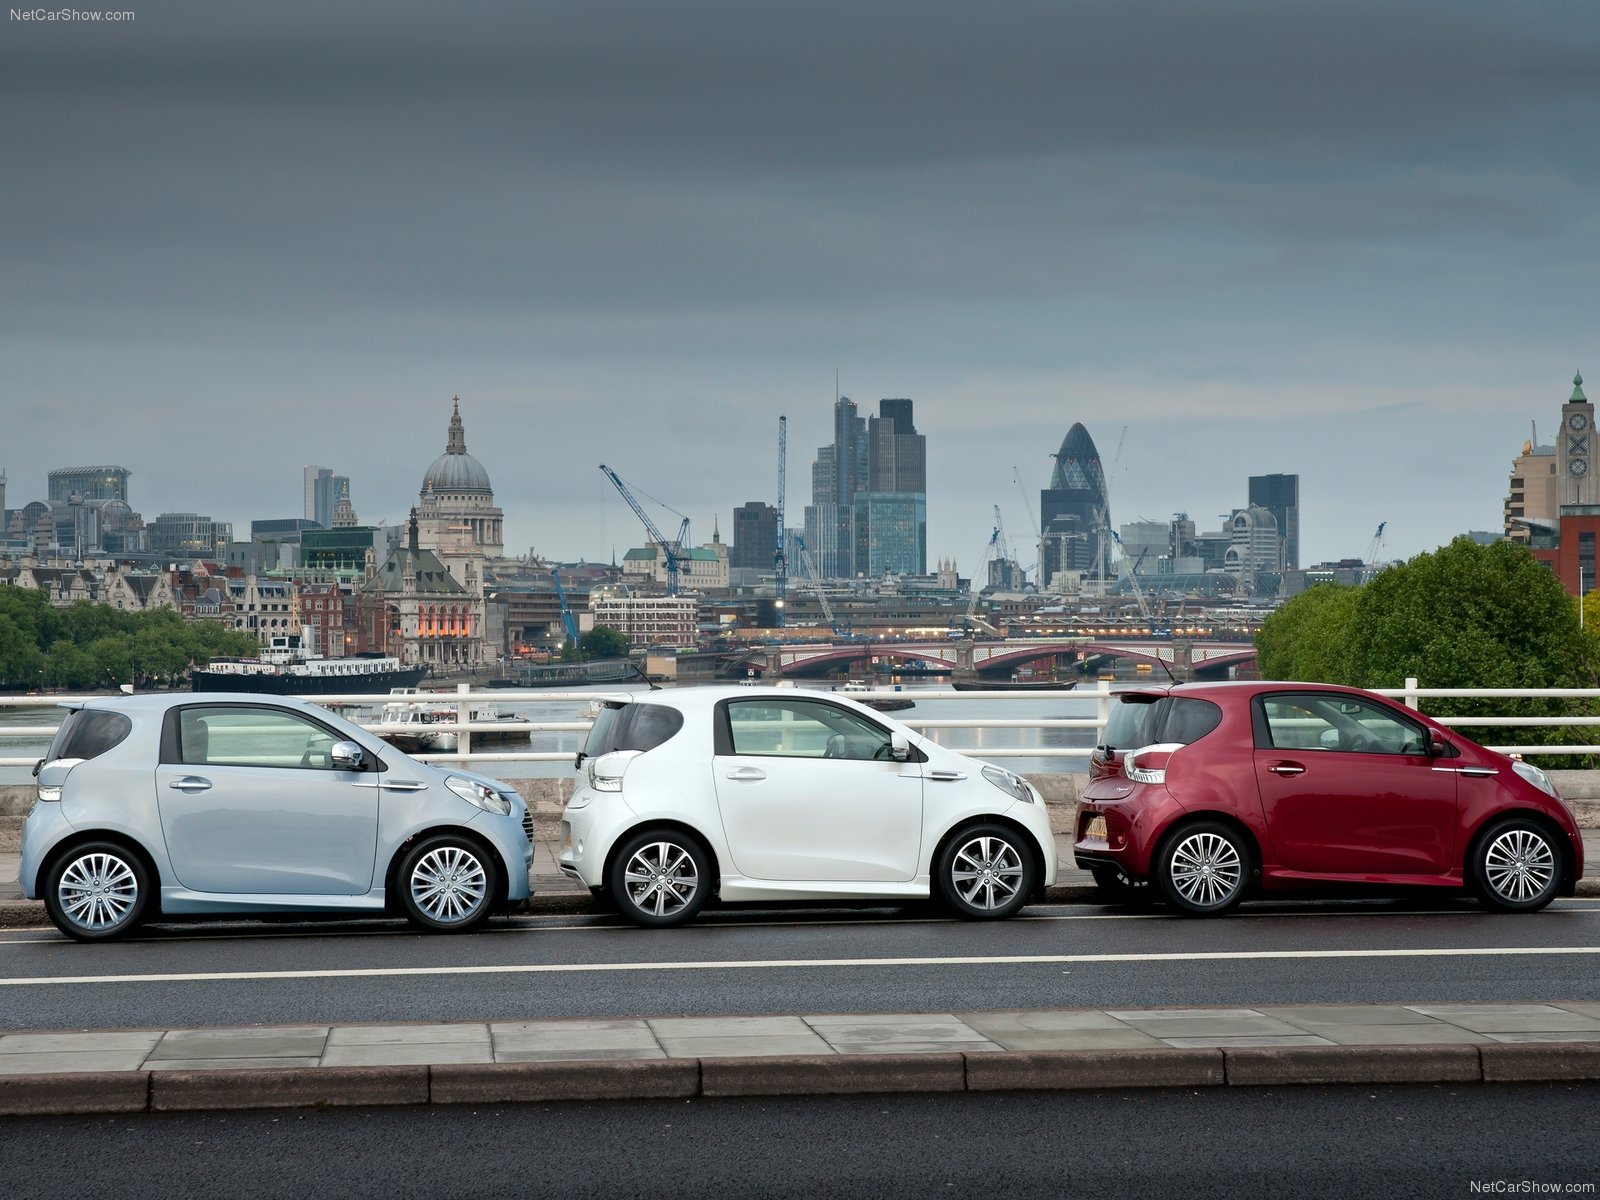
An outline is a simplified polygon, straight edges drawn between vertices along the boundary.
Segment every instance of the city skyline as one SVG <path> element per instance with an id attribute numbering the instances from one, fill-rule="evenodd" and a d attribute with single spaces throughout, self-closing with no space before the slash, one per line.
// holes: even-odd
<path id="1" fill-rule="evenodd" d="M 405 4 L 233 8 L 170 0 L 116 26 L 13 21 L 0 45 L 0 92 L 22 119 L 8 130 L 1 453 L 13 508 L 45 493 L 24 463 L 124 463 L 141 512 L 198 511 L 234 524 L 301 513 L 300 468 L 323 463 L 347 477 L 361 519 L 403 521 L 438 440 L 442 407 L 458 393 L 506 517 L 505 546 L 563 560 L 619 554 L 644 536 L 593 465 L 603 461 L 693 520 L 697 542 L 747 500 L 776 501 L 776 418 L 790 421 L 790 511 L 798 511 L 810 448 L 824 444 L 835 385 L 863 403 L 911 396 L 928 443 L 928 558 L 978 567 L 998 503 L 1013 542 L 1023 543 L 1064 430 L 1082 421 L 1105 455 L 1115 522 L 1188 511 L 1204 529 L 1245 503 L 1249 476 L 1299 475 L 1301 563 L 1359 556 L 1384 520 L 1390 556 L 1407 557 L 1470 529 L 1499 530 L 1508 472 L 1532 422 L 1552 432 L 1572 374 L 1594 359 L 1595 302 L 1587 268 L 1600 226 L 1592 201 L 1600 123 L 1599 30 L 1584 5 L 1415 2 L 1382 6 L 1145 3 L 965 6 L 729 3 L 429 7 Z"/>

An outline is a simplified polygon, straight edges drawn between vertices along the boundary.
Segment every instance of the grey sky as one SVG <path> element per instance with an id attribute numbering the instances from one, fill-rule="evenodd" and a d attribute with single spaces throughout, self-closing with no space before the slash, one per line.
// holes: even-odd
<path id="1" fill-rule="evenodd" d="M 693 518 L 698 540 L 744 500 L 775 498 L 776 416 L 790 417 L 789 504 L 797 524 L 815 448 L 829 436 L 834 379 L 869 412 L 881 396 L 911 396 L 930 454 L 930 554 L 976 567 L 997 502 L 1019 544 L 1030 526 L 1012 468 L 1035 494 L 1068 427 L 1083 420 L 1108 461 L 1129 428 L 1112 488 L 1117 520 L 1188 510 L 1205 527 L 1243 500 L 1250 473 L 1300 473 L 1304 561 L 1360 554 L 1381 519 L 1399 555 L 1427 549 L 1467 528 L 1498 529 L 1509 464 L 1535 420 L 1551 432 L 1575 368 L 1590 365 L 1600 390 L 1594 268 L 1600 225 L 1600 21 L 1587 3 L 747 3 L 127 3 L 133 24 L 0 22 L 5 178 L 0 205 L 0 454 L 12 507 L 42 495 L 49 467 L 113 461 L 132 468 L 134 506 L 234 519 L 298 514 L 303 462 L 347 473 L 361 518 L 401 520 L 444 439 L 451 395 L 461 394 L 469 448 L 491 472 L 513 550 L 607 558 L 643 537 L 598 470 L 599 461 Z"/>

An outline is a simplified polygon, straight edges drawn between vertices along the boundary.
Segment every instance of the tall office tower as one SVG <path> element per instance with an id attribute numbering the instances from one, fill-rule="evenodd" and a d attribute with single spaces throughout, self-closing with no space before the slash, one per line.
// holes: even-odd
<path id="1" fill-rule="evenodd" d="M 1299 568 L 1298 475 L 1272 474 L 1248 477 L 1248 506 L 1266 508 L 1275 519 L 1280 552 L 1280 570 Z"/>
<path id="2" fill-rule="evenodd" d="M 52 504 L 65 503 L 75 497 L 85 501 L 110 500 L 127 500 L 130 470 L 119 466 L 62 467 L 48 473 L 48 501 Z"/>
<path id="3" fill-rule="evenodd" d="M 0 534 L 3 534 L 9 515 L 5 506 L 6 478 L 4 470 L 0 468 Z"/>
<path id="4" fill-rule="evenodd" d="M 1066 571 L 1089 572 L 1102 579 L 1109 573 L 1112 549 L 1105 477 L 1098 450 L 1082 423 L 1073 424 L 1057 452 L 1050 487 L 1041 493 L 1041 561 L 1038 576 L 1042 588 L 1052 588 L 1055 574 Z"/>
<path id="5" fill-rule="evenodd" d="M 878 416 L 867 419 L 866 441 L 868 452 L 865 490 L 857 493 L 853 516 L 855 572 L 875 577 L 885 574 L 926 574 L 926 438 L 915 431 L 911 399 L 881 399 Z"/>
<path id="6" fill-rule="evenodd" d="M 337 475 L 329 468 L 308 464 L 304 469 L 304 518 L 314 521 L 323 528 L 331 528 L 334 514 L 339 498 L 348 485 L 348 477 Z"/>
<path id="7" fill-rule="evenodd" d="M 1536 425 L 1531 429 L 1532 437 L 1523 443 L 1521 455 L 1513 460 L 1507 497 L 1504 503 L 1504 535 L 1507 540 L 1528 544 L 1535 532 L 1554 532 L 1559 524 L 1559 503 L 1557 497 L 1560 487 L 1556 445 L 1538 445 Z"/>
<path id="8" fill-rule="evenodd" d="M 729 562 L 730 568 L 766 571 L 773 570 L 778 538 L 777 511 L 773 506 L 752 500 L 734 510 L 733 539 Z"/>
<path id="9" fill-rule="evenodd" d="M 864 419 L 858 415 L 856 402 L 841 396 L 834 404 L 834 442 L 819 448 L 812 468 L 813 502 L 805 510 L 805 542 L 818 575 L 829 578 L 843 578 L 855 575 L 854 556 L 853 507 L 856 494 L 866 486 L 868 452 Z"/>

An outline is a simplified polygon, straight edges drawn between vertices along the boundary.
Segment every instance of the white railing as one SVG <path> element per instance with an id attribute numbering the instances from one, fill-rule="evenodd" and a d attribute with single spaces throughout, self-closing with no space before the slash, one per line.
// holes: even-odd
<path id="1" fill-rule="evenodd" d="M 428 732 L 455 733 L 459 743 L 454 751 L 413 754 L 424 761 L 485 763 L 504 762 L 558 762 L 572 759 L 572 750 L 473 750 L 472 735 L 492 732 L 581 733 L 590 728 L 590 720 L 472 721 L 470 709 L 486 705 L 617 700 L 618 692 L 470 691 L 464 683 L 453 693 L 436 692 L 407 695 L 345 694 L 305 698 L 335 709 L 403 704 L 454 705 L 456 719 L 423 725 Z M 848 698 L 860 701 L 914 698 L 918 708 L 953 701 L 982 701 L 1003 704 L 1049 699 L 1094 701 L 1095 715 L 1072 718 L 973 718 L 943 719 L 890 713 L 893 718 L 939 742 L 941 730 L 1083 730 L 1095 733 L 1088 746 L 1066 747 L 984 745 L 979 752 L 986 758 L 1086 759 L 1108 719 L 1112 691 L 1105 680 L 1092 686 L 1068 692 L 1017 691 L 907 692 L 890 689 L 848 692 Z M 1497 699 L 1548 698 L 1580 700 L 1600 699 L 1600 689 L 1499 689 L 1423 688 L 1411 677 L 1402 688 L 1373 689 L 1417 709 L 1422 699 L 1481 698 Z M 1434 715 L 1432 719 L 1445 726 L 1590 728 L 1600 726 L 1600 716 L 1549 716 L 1467 717 Z M 1491 750 L 1527 755 L 1600 755 L 1600 744 L 1565 745 L 1493 745 Z M 57 724 L 0 726 L 0 739 L 43 741 L 54 735 Z M 0 696 L 0 709 L 48 706 L 88 696 Z M 417 733 L 417 725 L 362 721 L 362 727 L 378 735 Z M 35 757 L 0 757 L 0 767 L 32 766 Z"/>

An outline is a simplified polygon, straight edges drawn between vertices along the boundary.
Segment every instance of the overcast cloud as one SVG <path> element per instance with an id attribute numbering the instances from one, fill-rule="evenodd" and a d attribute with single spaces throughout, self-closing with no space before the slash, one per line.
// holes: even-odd
<path id="1" fill-rule="evenodd" d="M 300 515 L 302 463 L 348 473 L 361 519 L 401 521 L 444 440 L 452 395 L 460 394 L 469 449 L 490 471 L 512 551 L 608 559 L 644 536 L 596 468 L 601 461 L 694 520 L 699 541 L 745 500 L 775 500 L 777 415 L 789 415 L 791 523 L 809 499 L 809 461 L 830 433 L 834 380 L 869 412 L 881 396 L 910 396 L 930 453 L 929 554 L 976 567 L 998 503 L 1019 545 L 1067 427 L 1083 420 L 1109 463 L 1128 428 L 1113 484 L 1116 520 L 1188 511 L 1205 527 L 1244 501 L 1248 474 L 1301 474 L 1303 562 L 1361 554 L 1380 519 L 1403 556 L 1470 529 L 1499 529 L 1509 466 L 1536 420 L 1548 441 L 1575 367 L 1600 373 L 1595 264 L 1600 235 L 1600 23 L 1589 3 L 787 3 L 709 2 L 190 4 L 119 0 L 134 23 L 1 22 L 0 455 L 12 508 L 43 495 L 51 467 L 112 461 L 131 468 L 134 508 L 199 511 L 230 520 Z"/>

